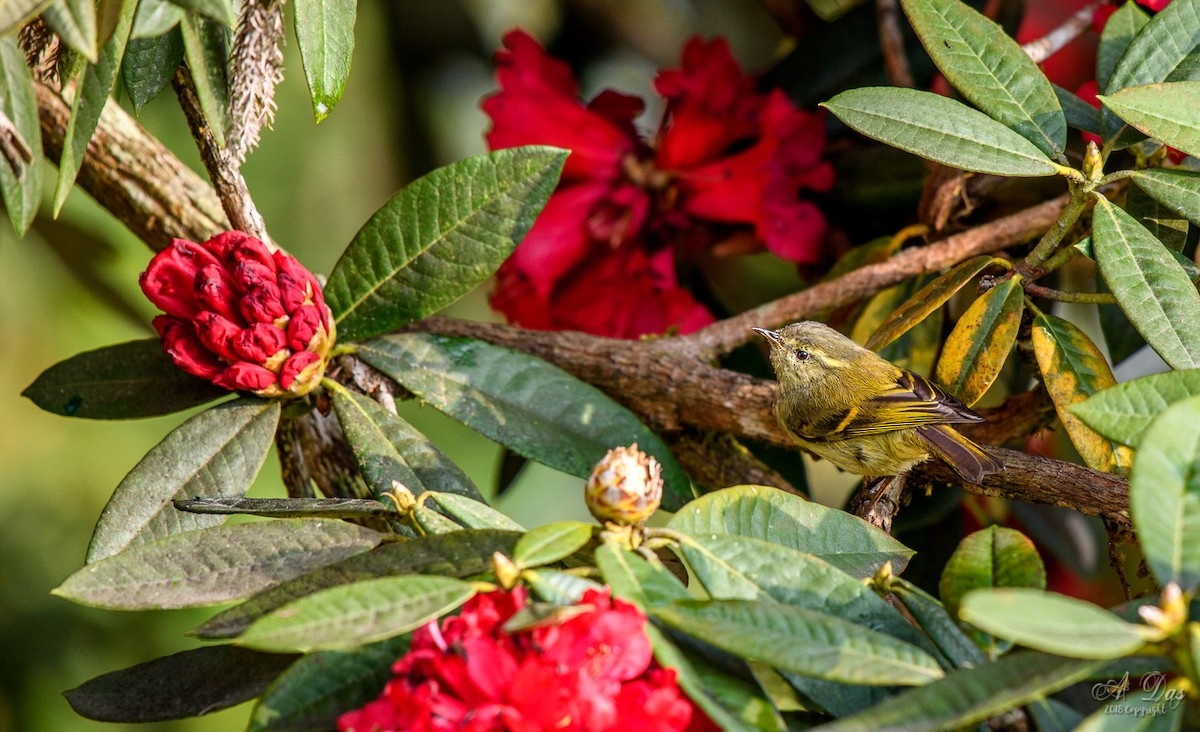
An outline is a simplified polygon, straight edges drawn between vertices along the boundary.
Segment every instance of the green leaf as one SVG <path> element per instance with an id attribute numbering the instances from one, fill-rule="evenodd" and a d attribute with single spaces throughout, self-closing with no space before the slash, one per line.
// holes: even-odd
<path id="1" fill-rule="evenodd" d="M 1012 587 L 1044 589 L 1046 580 L 1045 568 L 1031 540 L 1018 530 L 997 526 L 991 526 L 966 536 L 946 564 L 939 583 L 939 594 L 949 612 L 956 616 L 964 596 L 972 590 L 996 587 Z"/>
<path id="2" fill-rule="evenodd" d="M 1200 396 L 1200 369 L 1190 369 L 1150 375 L 1119 384 L 1094 395 L 1085 402 L 1072 406 L 1071 410 L 1087 424 L 1101 434 L 1122 444 L 1137 448 L 1145 430 L 1157 416 L 1174 403 L 1193 396 Z"/>
<path id="3" fill-rule="evenodd" d="M 290 603 L 256 621 L 237 639 L 238 643 L 263 650 L 341 650 L 407 633 L 463 604 L 475 594 L 474 586 L 454 578 L 416 575 L 370 579 L 323 590 Z"/>
<path id="4" fill-rule="evenodd" d="M 1066 704 L 1053 698 L 1032 701 L 1027 707 L 1030 717 L 1033 721 L 1038 732 L 1073 732 L 1083 720 L 1082 714 Z"/>
<path id="5" fill-rule="evenodd" d="M 188 650 L 99 676 L 63 694 L 75 712 L 85 718 L 107 722 L 139 723 L 183 719 L 226 709 L 256 697 L 297 659 L 296 655 L 272 654 L 228 646 L 215 646 Z"/>
<path id="6" fill-rule="evenodd" d="M 966 668 L 982 665 L 987 659 L 976 644 L 963 631 L 938 600 L 903 578 L 896 578 L 894 585 L 890 587 L 894 595 L 899 599 L 920 628 L 954 668 Z"/>
<path id="7" fill-rule="evenodd" d="M 349 709 L 359 708 L 379 697 L 380 692 L 392 677 L 391 665 L 408 652 L 410 641 L 407 637 L 398 637 L 345 652 L 331 651 L 313 653 L 303 656 L 289 668 L 264 692 L 254 708 L 248 732 L 296 732 L 300 730 L 317 730 L 334 729 L 338 717 Z"/>
<path id="8" fill-rule="evenodd" d="M 22 394 L 46 411 L 60 415 L 94 419 L 128 419 L 158 416 L 184 410 L 213 400 L 230 392 L 182 371 L 163 353 L 161 342 L 157 337 L 105 347 L 82 353 L 55 365 L 43 372 Z"/>
<path id="9" fill-rule="evenodd" d="M 1087 678 L 1105 665 L 1103 661 L 1071 659 L 1031 652 L 1012 653 L 995 662 L 950 674 L 942 680 L 897 694 L 866 710 L 823 726 L 821 732 L 899 732 L 919 729 L 923 732 L 947 732 L 971 727 L 999 713 L 1045 697 L 1072 684 Z"/>
<path id="10" fill-rule="evenodd" d="M 1161 585 L 1175 581 L 1186 594 L 1200 586 L 1200 397 L 1190 397 L 1172 405 L 1149 426 L 1140 442 L 1129 488 L 1130 511 L 1133 524 L 1150 568 Z"/>
<path id="11" fill-rule="evenodd" d="M 7 36 L 31 19 L 41 13 L 54 0 L 8 0 L 0 3 L 0 36 Z"/>
<path id="12" fill-rule="evenodd" d="M 1066 123 L 1070 127 L 1084 131 L 1098 136 L 1100 129 L 1100 111 L 1074 93 L 1056 85 L 1051 86 L 1063 111 Z"/>
<path id="13" fill-rule="evenodd" d="M 746 536 L 774 543 L 816 556 L 854 577 L 865 578 L 872 576 L 885 563 L 891 561 L 897 574 L 902 572 L 914 552 L 884 532 L 851 514 L 821 505 L 767 486 L 736 486 L 707 494 L 689 503 L 672 518 L 667 527 L 698 539 L 718 535 Z"/>
<path id="14" fill-rule="evenodd" d="M 740 600 L 684 601 L 650 608 L 651 617 L 679 631 L 733 654 L 765 663 L 784 671 L 839 682 L 869 685 L 922 685 L 939 678 L 944 674 L 934 659 L 914 646 L 839 618 L 793 606 Z"/>
<path id="15" fill-rule="evenodd" d="M 189 419 L 148 452 L 118 485 L 97 522 L 89 547 L 86 561 L 90 563 L 112 556 L 125 549 L 176 534 L 217 525 L 225 520 L 225 516 L 188 513 L 177 510 L 171 501 L 180 497 L 219 497 L 242 496 L 257 475 L 273 442 L 280 415 L 280 402 L 244 397 L 209 409 Z"/>
<path id="16" fill-rule="evenodd" d="M 614 594 L 633 603 L 645 613 L 650 607 L 689 598 L 688 590 L 655 555 L 652 563 L 648 558 L 610 542 L 605 542 L 595 550 L 595 562 L 606 584 L 610 586 Z"/>
<path id="17" fill-rule="evenodd" d="M 1101 659 L 1114 659 L 1134 654 L 1146 644 L 1145 628 L 1125 621 L 1108 611 L 1085 601 L 1037 589 L 1023 588 L 981 589 L 970 592 L 962 599 L 959 615 L 965 621 L 988 633 L 1036 650 L 1074 658 Z"/>
<path id="18" fill-rule="evenodd" d="M 1010 176 L 1044 176 L 1056 174 L 1057 168 L 1039 148 L 1016 132 L 976 110 L 937 94 L 913 89 L 882 87 L 864 87 L 843 92 L 822 104 L 846 124 L 864 135 L 925 158 L 962 170 Z"/>
<path id="19" fill-rule="evenodd" d="M 1033 349 L 1044 384 L 1055 406 L 1056 411 L 1074 446 L 1089 467 L 1106 472 L 1126 471 L 1133 460 L 1130 451 L 1105 439 L 1090 428 L 1071 411 L 1071 407 L 1086 400 L 1090 396 L 1115 385 L 1116 381 L 1104 356 L 1088 337 L 1072 323 L 1052 315 L 1040 314 L 1034 320 L 1032 331 Z"/>
<path id="20" fill-rule="evenodd" d="M 224 146 L 228 118 L 229 96 L 227 69 L 229 50 L 229 28 L 217 22 L 189 13 L 180 24 L 185 58 L 203 115 L 218 145 Z"/>
<path id="21" fill-rule="evenodd" d="M 936 380 L 968 406 L 974 405 L 987 391 L 997 378 L 1016 342 L 1024 305 L 1024 294 L 1020 276 L 1016 275 L 989 290 L 975 300 L 959 320 L 945 342 L 937 365 Z"/>
<path id="22" fill-rule="evenodd" d="M 1133 171 L 1131 177 L 1135 184 L 1151 197 L 1175 213 L 1200 226 L 1200 173 L 1173 169 L 1152 168 Z"/>
<path id="23" fill-rule="evenodd" d="M 148 38 L 131 38 L 127 46 L 123 71 L 124 82 L 135 111 L 139 112 L 167 86 L 184 59 L 184 44 L 178 27 L 170 29 L 158 37 Z"/>
<path id="24" fill-rule="evenodd" d="M 332 391 L 333 404 L 361 473 L 378 497 L 394 488 L 393 483 L 398 481 L 416 497 L 428 490 L 455 493 L 480 501 L 482 497 L 471 479 L 421 432 L 371 398 L 339 388 Z"/>
<path id="25" fill-rule="evenodd" d="M 1109 17 L 1102 30 L 1099 45 L 1097 50 L 1096 79 L 1100 92 L 1112 91 L 1109 82 L 1118 63 L 1128 49 L 1131 42 L 1151 18 L 1134 2 L 1127 2 Z"/>
<path id="26" fill-rule="evenodd" d="M 357 341 L 388 332 L 433 313 L 455 301 L 489 277 L 523 239 L 556 186 L 567 152 L 556 148 L 534 146 L 502 150 L 466 159 L 434 171 L 401 189 L 369 219 L 335 264 L 323 292 L 336 317 L 341 341 Z"/>
<path id="27" fill-rule="evenodd" d="M 221 515 L 243 515 L 274 518 L 321 518 L 356 519 L 379 517 L 399 518 L 395 506 L 390 503 L 369 499 L 341 498 L 199 498 L 195 499 L 176 499 L 172 502 L 178 510 L 198 514 Z"/>
<path id="28" fill-rule="evenodd" d="M 575 521 L 564 521 L 544 525 L 531 530 L 517 543 L 512 559 L 521 568 L 541 566 L 559 561 L 571 555 L 589 543 L 596 528 L 594 524 Z"/>
<path id="29" fill-rule="evenodd" d="M 98 60 L 97 55 L 98 38 L 97 34 L 95 4 L 92 0 L 58 0 L 46 8 L 42 16 L 45 21 L 67 46 L 94 63 Z"/>
<path id="30" fill-rule="evenodd" d="M 1167 247 L 1176 252 L 1182 252 L 1188 237 L 1188 222 L 1178 216 L 1166 206 L 1150 196 L 1139 187 L 1133 187 L 1127 191 L 1124 209 L 1140 224 Z M 1192 260 L 1183 257 L 1183 261 L 1194 266 Z M 1194 275 L 1189 271 L 1189 276 Z"/>
<path id="31" fill-rule="evenodd" d="M 1128 214 L 1105 199 L 1099 197 L 1093 214 L 1094 250 L 1101 273 L 1125 314 L 1151 347 L 1175 369 L 1200 367 L 1200 323 L 1196 317 L 1200 310 L 1200 294 L 1183 269 L 1167 249 Z"/>
<path id="32" fill-rule="evenodd" d="M 150 39 L 158 37 L 177 27 L 184 17 L 184 11 L 179 7 L 166 0 L 139 0 L 138 7 L 131 33 L 131 39 Z"/>
<path id="33" fill-rule="evenodd" d="M 962 262 L 926 285 L 901 305 L 877 328 L 865 343 L 866 348 L 877 351 L 891 343 L 936 311 L 976 276 L 998 260 L 990 255 L 982 255 Z"/>
<path id="34" fill-rule="evenodd" d="M 863 0 L 807 0 L 808 5 L 818 17 L 827 22 L 831 22 L 836 20 L 850 10 L 862 4 Z"/>
<path id="35" fill-rule="evenodd" d="M 71 114 L 65 133 L 59 165 L 59 174 L 53 198 L 53 211 L 56 218 L 73 185 L 84 158 L 88 144 L 97 126 L 103 109 L 113 91 L 136 9 L 136 0 L 123 0 L 117 25 L 112 35 L 102 48 L 96 63 L 84 66 L 79 74 L 72 104 Z"/>
<path id="36" fill-rule="evenodd" d="M 383 535 L 346 522 L 297 520 L 248 523 L 218 526 L 174 535 L 152 542 L 133 546 L 116 555 L 88 564 L 65 580 L 51 593 L 88 606 L 127 610 L 192 607 L 217 604 L 244 597 L 327 564 L 367 551 L 378 543 Z"/>
<path id="37" fill-rule="evenodd" d="M 237 16 L 233 8 L 231 0 L 169 0 L 174 4 L 185 10 L 193 12 L 211 19 L 231 29 L 237 22 Z"/>
<path id="38" fill-rule="evenodd" d="M 30 163 L 22 167 L 19 177 L 7 162 L 0 162 L 0 195 L 9 218 L 18 236 L 23 237 L 33 222 L 41 202 L 43 169 L 41 160 L 43 153 L 37 103 L 31 74 L 26 64 L 26 58 L 14 34 L 0 38 L 0 110 L 11 122 L 30 152 Z"/>
<path id="39" fill-rule="evenodd" d="M 321 590 L 367 579 L 404 574 L 440 575 L 463 578 L 486 573 L 490 570 L 493 553 L 500 552 L 510 556 L 520 536 L 519 532 L 490 530 L 461 530 L 446 534 L 426 536 L 419 539 L 385 543 L 370 551 L 330 564 L 264 590 L 238 605 L 215 615 L 193 632 L 199 637 L 212 640 L 232 638 L 242 633 L 257 619 L 291 602 Z"/>
<path id="40" fill-rule="evenodd" d="M 1073 732 L 1177 732 L 1184 729 L 1184 715 L 1189 707 L 1180 700 L 1165 701 L 1160 690 L 1157 694 L 1144 692 L 1130 695 L 1122 694 L 1083 720 Z"/>
<path id="41" fill-rule="evenodd" d="M 1048 80 L 1026 52 L 996 23 L 961 2 L 936 2 L 932 0 L 901 0 L 902 5 L 927 52 L 950 83 L 978 108 L 1027 139 L 1052 158 L 1062 155 L 1066 142 L 1066 122 L 1061 108 Z"/>
<path id="42" fill-rule="evenodd" d="M 538 358 L 480 341 L 427 334 L 409 333 L 375 339 L 359 346 L 358 356 L 442 412 L 524 456 L 576 476 L 586 477 L 610 448 L 637 443 L 641 450 L 657 459 L 662 466 L 665 485 L 663 508 L 674 511 L 692 496 L 689 480 L 664 443 L 631 412 L 614 402 L 601 391 Z"/>
<path id="43" fill-rule="evenodd" d="M 295 0 L 295 32 L 312 101 L 316 122 L 321 122 L 333 109 L 341 99 L 350 72 L 354 46 L 354 27 L 356 18 L 357 0 Z"/>
<path id="44" fill-rule="evenodd" d="M 1194 156 L 1200 155 L 1200 113 L 1196 105 L 1200 104 L 1200 81 L 1180 81 L 1127 88 L 1108 96 L 1099 97 L 1105 106 L 1130 125 L 1153 139 Z"/>
<path id="45" fill-rule="evenodd" d="M 569 605 L 579 603 L 584 592 L 589 589 L 602 589 L 602 585 L 594 580 L 560 571 L 542 568 L 535 570 L 524 570 L 521 574 L 522 581 L 543 601 L 561 605 Z"/>
<path id="46" fill-rule="evenodd" d="M 436 508 L 442 513 L 464 527 L 478 529 L 495 529 L 524 531 L 524 527 L 501 512 L 482 502 L 458 494 L 429 492 L 429 496 L 434 499 Z"/>

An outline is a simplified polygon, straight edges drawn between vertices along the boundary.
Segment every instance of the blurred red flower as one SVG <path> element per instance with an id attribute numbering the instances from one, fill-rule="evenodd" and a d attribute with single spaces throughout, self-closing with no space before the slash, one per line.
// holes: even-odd
<path id="1" fill-rule="evenodd" d="M 634 732 L 667 732 L 716 728 L 679 692 L 673 671 L 653 666 L 650 644 L 645 629 L 646 618 L 635 606 L 594 589 L 584 593 L 578 612 L 559 624 L 543 625 L 524 632 L 507 633 L 502 626 L 527 603 L 523 588 L 477 595 L 464 606 L 460 615 L 429 623 L 414 633 L 411 651 L 393 665 L 394 679 L 388 683 L 379 699 L 339 717 L 340 732 L 451 732 L 601 732 L 623 730 Z"/>
<path id="2" fill-rule="evenodd" d="M 570 69 L 522 31 L 512 31 L 497 56 L 498 92 L 481 103 L 494 124 L 486 139 L 492 150 L 538 143 L 571 149 L 560 184 L 530 233 L 500 270 L 491 305 L 516 324 L 541 329 L 573 329 L 628 339 L 673 328 L 687 334 L 711 322 L 713 316 L 679 284 L 676 261 L 713 248 L 734 231 L 750 229 L 762 246 L 779 256 L 802 264 L 819 262 L 827 224 L 817 206 L 801 197 L 802 191 L 827 191 L 834 183 L 833 167 L 822 159 L 825 129 L 820 115 L 797 110 L 781 92 L 758 93 L 753 77 L 744 76 L 724 40 L 692 40 L 684 47 L 681 68 L 661 71 L 654 86 L 667 103 L 663 121 L 652 144 L 638 135 L 633 122 L 644 106 L 641 99 L 607 90 L 585 104 Z"/>

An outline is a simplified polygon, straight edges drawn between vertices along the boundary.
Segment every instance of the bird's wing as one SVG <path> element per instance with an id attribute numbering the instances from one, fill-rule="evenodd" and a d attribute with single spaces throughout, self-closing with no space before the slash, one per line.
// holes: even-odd
<path id="1" fill-rule="evenodd" d="M 934 424 L 947 424 L 977 422 L 984 419 L 942 388 L 922 377 L 906 370 L 901 370 L 893 386 L 881 393 L 840 413 L 836 413 L 824 419 L 811 430 L 814 439 L 821 441 L 853 438 Z"/>

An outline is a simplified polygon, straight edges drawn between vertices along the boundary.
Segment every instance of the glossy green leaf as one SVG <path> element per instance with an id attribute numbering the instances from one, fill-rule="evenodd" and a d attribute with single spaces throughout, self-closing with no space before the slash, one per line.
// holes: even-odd
<path id="1" fill-rule="evenodd" d="M 218 145 L 224 147 L 229 107 L 229 91 L 227 69 L 229 55 L 230 35 L 229 28 L 217 21 L 189 13 L 179 25 L 184 48 L 184 55 L 204 118 Z"/>
<path id="2" fill-rule="evenodd" d="M 171 28 L 160 36 L 149 38 L 130 38 L 127 48 L 122 72 L 126 90 L 137 113 L 167 86 L 184 59 L 184 45 L 179 28 Z"/>
<path id="3" fill-rule="evenodd" d="M 374 578 L 406 574 L 439 575 L 462 578 L 489 572 L 493 554 L 497 552 L 511 555 L 520 534 L 512 531 L 482 530 L 461 530 L 450 533 L 423 537 L 419 539 L 384 543 L 372 550 L 322 567 L 262 591 L 236 606 L 217 614 L 195 630 L 193 634 L 206 639 L 225 639 L 235 637 L 246 630 L 253 621 L 289 603 L 324 589 Z"/>
<path id="4" fill-rule="evenodd" d="M 1175 369 L 1200 367 L 1200 321 L 1196 317 L 1200 310 L 1200 295 L 1184 270 L 1167 249 L 1129 215 L 1105 199 L 1099 198 L 1093 213 L 1094 249 L 1101 273 L 1125 314 L 1151 347 Z"/>
<path id="5" fill-rule="evenodd" d="M 159 338 L 150 338 L 106 347 L 82 353 L 55 365 L 43 372 L 22 394 L 46 411 L 60 415 L 96 419 L 126 419 L 159 416 L 187 409 L 213 400 L 230 392 L 182 371 L 163 352 Z"/>
<path id="6" fill-rule="evenodd" d="M 1099 136 L 1100 122 L 1100 111 L 1072 92 L 1056 85 L 1051 86 L 1063 111 L 1066 123 L 1070 127 L 1094 134 Z"/>
<path id="7" fill-rule="evenodd" d="M 430 492 L 429 496 L 434 499 L 434 504 L 439 511 L 464 527 L 476 529 L 494 529 L 524 531 L 524 527 L 501 512 L 482 502 L 458 494 Z"/>
<path id="8" fill-rule="evenodd" d="M 6 0 L 0 3 L 0 36 L 6 36 L 15 31 L 26 22 L 41 13 L 54 0 Z"/>
<path id="9" fill-rule="evenodd" d="M 1200 369 L 1189 369 L 1150 375 L 1119 384 L 1094 395 L 1084 402 L 1073 406 L 1071 410 L 1096 431 L 1122 444 L 1137 448 L 1145 430 L 1159 414 L 1172 404 L 1189 397 L 1200 396 Z"/>
<path id="10" fill-rule="evenodd" d="M 1044 589 L 1047 580 L 1044 565 L 1032 541 L 1018 530 L 997 526 L 991 526 L 964 537 L 947 563 L 939 581 L 939 595 L 950 613 L 956 616 L 964 596 L 972 590 L 997 587 L 1014 587 Z"/>
<path id="11" fill-rule="evenodd" d="M 1131 177 L 1135 184 L 1150 196 L 1173 212 L 1200 226 L 1200 173 L 1174 169 L 1151 168 L 1133 171 Z"/>
<path id="12" fill-rule="evenodd" d="M 174 4 L 185 10 L 194 12 L 211 19 L 231 29 L 237 21 L 237 16 L 234 10 L 231 0 L 169 0 Z"/>
<path id="13" fill-rule="evenodd" d="M 395 507 L 392 503 L 368 499 L 342 498 L 196 498 L 196 499 L 174 499 L 174 506 L 181 511 L 200 514 L 225 515 L 243 515 L 274 518 L 317 518 L 360 519 L 380 516 L 399 518 Z"/>
<path id="14" fill-rule="evenodd" d="M 903 578 L 896 578 L 894 585 L 890 588 L 916 622 L 917 626 L 926 634 L 944 658 L 948 660 L 952 668 L 964 668 L 982 665 L 987 659 L 974 641 L 965 634 L 940 601 Z"/>
<path id="15" fill-rule="evenodd" d="M 512 559 L 520 567 L 537 567 L 562 560 L 587 545 L 597 527 L 593 524 L 575 521 L 564 521 L 544 525 L 531 530 L 517 543 Z"/>
<path id="16" fill-rule="evenodd" d="M 426 535 L 442 535 L 459 531 L 465 527 L 435 510 L 426 506 L 419 504 L 413 510 L 413 520 L 422 533 Z"/>
<path id="17" fill-rule="evenodd" d="M 392 677 L 391 665 L 408 652 L 410 642 L 407 637 L 398 637 L 349 651 L 325 651 L 305 655 L 280 675 L 262 695 L 253 710 L 248 732 L 292 732 L 334 729 L 339 716 L 349 709 L 359 708 L 378 697 L 383 688 Z"/>
<path id="18" fill-rule="evenodd" d="M 1033 349 L 1043 381 L 1063 425 L 1074 446 L 1089 467 L 1105 472 L 1126 471 L 1132 461 L 1132 454 L 1127 448 L 1114 444 L 1091 429 L 1070 409 L 1073 405 L 1083 402 L 1090 396 L 1117 384 L 1111 370 L 1102 353 L 1082 331 L 1070 322 L 1049 314 L 1039 314 L 1034 321 L 1032 331 Z"/>
<path id="19" fill-rule="evenodd" d="M 931 92 L 903 88 L 881 87 L 865 87 L 845 91 L 822 104 L 846 124 L 864 135 L 928 159 L 962 170 L 1010 176 L 1044 176 L 1056 174 L 1057 169 L 1040 149 L 1021 135 L 986 115 L 963 104 Z"/>
<path id="20" fill-rule="evenodd" d="M 902 572 L 914 552 L 884 532 L 851 514 L 821 505 L 767 486 L 736 486 L 707 494 L 689 503 L 670 520 L 668 527 L 697 539 L 718 535 L 745 536 L 764 540 L 819 557 L 842 571 L 860 579 L 872 576 L 884 563 L 891 562 L 897 573 Z"/>
<path id="21" fill-rule="evenodd" d="M 1174 252 L 1182 252 L 1188 237 L 1188 222 L 1179 216 L 1168 207 L 1146 193 L 1139 187 L 1132 187 L 1127 191 L 1124 209 L 1157 239 Z M 1194 266 L 1194 262 L 1184 257 L 1183 261 Z"/>
<path id="22" fill-rule="evenodd" d="M 89 606 L 128 610 L 191 607 L 217 604 L 241 598 L 320 567 L 372 549 L 383 535 L 346 522 L 297 520 L 245 523 L 200 529 L 133 546 L 118 554 L 93 562 L 68 577 L 52 594 Z"/>
<path id="23" fill-rule="evenodd" d="M 421 432 L 371 398 L 343 389 L 332 390 L 332 400 L 348 442 L 364 478 L 378 496 L 392 489 L 397 481 L 416 497 L 428 490 L 455 493 L 482 501 L 482 497 L 469 477 Z"/>
<path id="24" fill-rule="evenodd" d="M 839 682 L 869 685 L 921 685 L 942 677 L 943 672 L 932 657 L 911 645 L 839 618 L 794 606 L 739 600 L 686 601 L 650 608 L 651 617 L 677 630 L 730 653 L 768 664 L 783 671 Z"/>
<path id="25" fill-rule="evenodd" d="M 576 604 L 581 600 L 583 593 L 590 589 L 602 590 L 602 584 L 585 577 L 556 570 L 541 568 L 534 570 L 524 570 L 521 574 L 521 579 L 537 597 L 546 602 L 564 605 Z"/>
<path id="26" fill-rule="evenodd" d="M 656 458 L 662 466 L 665 485 L 663 508 L 674 511 L 692 496 L 689 480 L 664 443 L 631 412 L 613 401 L 602 392 L 541 359 L 479 341 L 420 333 L 409 333 L 375 339 L 359 346 L 358 356 L 379 369 L 437 409 L 520 454 L 576 476 L 586 477 L 610 448 L 637 444 L 639 449 Z"/>
<path id="27" fill-rule="evenodd" d="M 295 0 L 295 31 L 310 92 L 316 121 L 321 122 L 333 109 L 341 99 L 350 72 L 354 46 L 354 29 L 358 0 Z"/>
<path id="28" fill-rule="evenodd" d="M 962 262 L 926 285 L 900 305 L 871 335 L 865 342 L 865 348 L 877 351 L 894 341 L 936 311 L 975 277 L 997 260 L 989 255 L 982 255 Z"/>
<path id="29" fill-rule="evenodd" d="M 1200 587 L 1200 397 L 1190 397 L 1172 405 L 1151 423 L 1140 442 L 1129 488 L 1131 518 L 1149 566 L 1160 584 L 1178 583 L 1185 593 Z"/>
<path id="30" fill-rule="evenodd" d="M 177 27 L 184 17 L 184 10 L 168 0 L 139 0 L 138 7 L 131 33 L 131 39 L 150 39 L 158 37 Z"/>
<path id="31" fill-rule="evenodd" d="M 43 12 L 42 18 L 69 48 L 81 54 L 93 63 L 97 61 L 98 46 L 95 5 L 92 0 L 57 0 Z"/>
<path id="32" fill-rule="evenodd" d="M 23 166 L 19 177 L 6 161 L 0 161 L 0 198 L 17 235 L 23 237 L 33 222 L 41 202 L 43 172 L 42 159 L 43 153 L 37 103 L 31 75 L 23 52 L 15 35 L 0 37 L 0 110 L 12 123 L 30 153 L 30 163 Z"/>
<path id="33" fill-rule="evenodd" d="M 622 548 L 611 542 L 604 542 L 595 551 L 595 562 L 605 583 L 611 588 L 615 595 L 630 601 L 644 611 L 653 606 L 664 604 L 677 600 L 689 599 L 688 589 L 665 566 L 656 556 L 652 560 L 628 549 Z"/>
<path id="34" fill-rule="evenodd" d="M 1128 49 L 1131 42 L 1149 21 L 1150 16 L 1134 2 L 1126 2 L 1109 17 L 1102 30 L 1099 45 L 1097 49 L 1096 78 L 1098 89 L 1103 92 L 1112 91 L 1109 82 L 1119 61 Z"/>
<path id="35" fill-rule="evenodd" d="M 412 575 L 371 579 L 325 589 L 292 602 L 255 621 L 236 641 L 241 644 L 265 650 L 342 650 L 406 633 L 458 607 L 475 594 L 475 589 L 468 583 L 449 577 Z"/>
<path id="36" fill-rule="evenodd" d="M 87 553 L 89 563 L 109 557 L 125 549 L 176 534 L 217 525 L 225 520 L 225 516 L 188 513 L 177 510 L 171 501 L 176 498 L 242 496 L 261 469 L 273 441 L 280 416 L 280 403 L 276 400 L 240 398 L 212 408 L 189 419 L 148 452 L 116 488 L 97 522 Z"/>
<path id="37" fill-rule="evenodd" d="M 1006 280 L 977 298 L 962 316 L 945 342 L 937 367 L 935 379 L 968 406 L 974 405 L 987 391 L 999 375 L 1004 364 L 1015 345 L 1024 306 L 1024 293 L 1019 275 Z"/>
<path id="38" fill-rule="evenodd" d="M 534 146 L 506 149 L 463 160 L 431 172 L 400 190 L 366 222 L 334 266 L 323 292 L 337 319 L 339 337 L 344 341 L 358 341 L 396 329 L 448 306 L 489 277 L 523 239 L 556 186 L 567 152 L 556 148 Z"/>
<path id="39" fill-rule="evenodd" d="M 1066 142 L 1066 122 L 1061 108 L 1047 78 L 1020 45 L 997 24 L 964 3 L 927 0 L 901 0 L 901 4 L 927 52 L 950 83 L 978 108 L 1031 142 L 1050 158 L 1062 155 Z"/>
<path id="40" fill-rule="evenodd" d="M 1063 595 L 1030 588 L 991 588 L 971 591 L 962 599 L 959 615 L 963 620 L 988 633 L 1036 650 L 1074 658 L 1113 659 L 1133 654 L 1146 644 L 1145 627 L 1126 622 L 1107 610 L 1085 601 Z"/>
<path id="41" fill-rule="evenodd" d="M 1194 156 L 1200 155 L 1200 112 L 1196 105 L 1200 105 L 1200 81 L 1180 81 L 1127 88 L 1108 96 L 1100 97 L 1105 106 L 1130 125 L 1153 139 Z"/>
<path id="42" fill-rule="evenodd" d="M 217 646 L 191 649 L 102 675 L 62 693 L 75 712 L 85 718 L 107 722 L 140 723 L 183 719 L 226 709 L 258 696 L 299 657 L 292 654 L 273 654 L 229 646 Z"/>
<path id="43" fill-rule="evenodd" d="M 1104 665 L 1103 661 L 1070 659 L 1029 651 L 1011 654 L 997 661 L 948 675 L 942 680 L 892 696 L 873 707 L 823 726 L 823 732 L 910 732 L 916 728 L 924 732 L 947 732 L 971 727 L 999 713 L 1047 696 L 1088 677 Z"/>
<path id="44" fill-rule="evenodd" d="M 113 90 L 124 53 L 136 7 L 136 0 L 123 0 L 117 26 L 101 50 L 96 63 L 85 65 L 80 71 L 75 89 L 70 118 L 65 133 L 59 165 L 59 174 L 53 198 L 53 211 L 56 218 L 70 191 L 83 161 L 88 144 L 98 124 L 101 113 Z"/>

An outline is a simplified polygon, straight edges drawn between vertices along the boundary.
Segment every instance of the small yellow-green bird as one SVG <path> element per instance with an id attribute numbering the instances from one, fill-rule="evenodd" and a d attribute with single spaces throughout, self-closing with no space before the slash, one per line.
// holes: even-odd
<path id="1" fill-rule="evenodd" d="M 979 483 L 986 475 L 1003 470 L 1003 465 L 994 455 L 957 432 L 950 424 L 978 422 L 984 419 L 943 389 L 920 376 L 900 368 L 820 322 L 804 321 L 775 330 L 753 328 L 770 342 L 770 360 L 780 383 L 774 408 L 779 424 L 807 450 L 850 472 L 870 476 L 898 476 L 935 453 L 969 483 Z"/>

